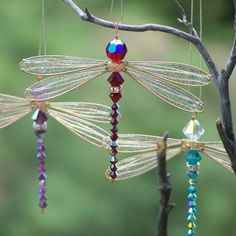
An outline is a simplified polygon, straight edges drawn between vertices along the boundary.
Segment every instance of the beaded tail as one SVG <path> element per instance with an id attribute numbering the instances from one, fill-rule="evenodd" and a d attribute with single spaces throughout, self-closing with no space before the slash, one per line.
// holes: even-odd
<path id="1" fill-rule="evenodd" d="M 38 178 L 38 182 L 39 204 L 40 207 L 43 214 L 45 208 L 47 207 L 46 188 L 46 181 L 47 175 L 46 177 L 45 161 L 46 153 L 45 155 L 44 137 L 46 133 L 47 125 L 47 116 L 41 110 L 37 109 L 34 114 L 32 118 L 34 120 L 33 127 L 35 131 L 35 134 L 37 138 L 37 145 L 38 143 L 37 150 L 38 152 L 37 157 L 39 161 Z"/>
<path id="2" fill-rule="evenodd" d="M 196 183 L 197 185 L 197 178 L 199 174 L 201 157 L 198 150 L 196 149 L 191 148 L 187 153 L 185 157 L 186 162 L 187 174 L 188 178 L 189 176 L 188 199 L 188 214 L 187 218 L 188 226 L 187 236 L 196 236 L 196 215 L 197 211 L 196 210 L 197 188 Z M 195 116 L 193 116 L 189 123 L 184 127 L 183 132 L 190 142 L 190 143 L 194 143 L 195 142 L 204 134 L 204 130 L 201 125 L 195 118 Z"/>
<path id="3" fill-rule="evenodd" d="M 111 120 L 110 122 L 112 126 L 111 130 L 111 134 L 110 139 L 111 137 L 110 154 L 110 176 L 113 182 L 114 182 L 117 176 L 117 168 L 116 164 L 118 160 L 117 159 L 117 142 L 116 142 L 118 138 L 117 131 L 118 133 L 117 123 L 118 125 L 119 114 L 118 110 L 119 106 L 117 103 L 120 99 L 122 97 L 121 92 L 122 84 L 124 81 L 122 77 L 119 72 L 113 72 L 109 78 L 108 77 L 108 81 L 110 84 L 110 97 L 113 102 L 113 104 L 111 107 L 112 111 L 111 112 Z"/>
<path id="4" fill-rule="evenodd" d="M 196 187 L 197 182 L 197 178 L 199 174 L 201 157 L 198 151 L 193 149 L 189 150 L 185 158 L 186 160 L 187 175 L 189 178 L 188 196 L 187 194 L 188 201 L 188 205 L 189 209 L 188 210 L 188 214 L 187 218 L 188 226 L 187 236 L 195 236 L 196 234 L 195 230 L 196 228 L 196 213 L 197 213 L 196 209 L 197 189 L 197 185 Z"/>

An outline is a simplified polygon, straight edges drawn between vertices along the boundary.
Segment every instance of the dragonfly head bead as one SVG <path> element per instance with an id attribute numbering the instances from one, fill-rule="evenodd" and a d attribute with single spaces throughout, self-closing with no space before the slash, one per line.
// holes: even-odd
<path id="1" fill-rule="evenodd" d="M 113 62 L 118 63 L 118 64 L 122 62 L 122 60 L 125 56 L 127 52 L 127 48 L 125 43 L 121 40 L 119 39 L 115 39 L 110 42 L 109 43 L 106 48 L 106 52 L 109 59 Z"/>

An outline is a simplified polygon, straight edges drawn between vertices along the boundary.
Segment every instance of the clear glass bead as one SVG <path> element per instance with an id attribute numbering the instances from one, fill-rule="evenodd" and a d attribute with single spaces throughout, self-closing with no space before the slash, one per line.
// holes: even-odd
<path id="1" fill-rule="evenodd" d="M 192 119 L 193 120 L 189 121 L 187 125 L 183 128 L 183 132 L 186 137 L 191 141 L 193 142 L 198 140 L 204 133 L 205 131 L 203 127 L 201 125 L 198 120 Z"/>

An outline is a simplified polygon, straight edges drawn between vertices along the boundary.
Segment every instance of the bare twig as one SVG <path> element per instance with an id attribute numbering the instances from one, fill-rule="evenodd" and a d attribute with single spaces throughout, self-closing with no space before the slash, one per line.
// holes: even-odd
<path id="1" fill-rule="evenodd" d="M 158 31 L 167 33 L 183 39 L 192 43 L 197 48 L 199 52 L 202 56 L 207 66 L 214 79 L 215 84 L 220 98 L 220 102 L 222 117 L 222 128 L 224 132 L 219 133 L 228 154 L 230 153 L 230 159 L 232 163 L 232 166 L 234 166 L 236 162 L 236 150 L 235 135 L 234 135 L 232 118 L 230 102 L 229 88 L 228 82 L 233 71 L 235 67 L 236 61 L 236 0 L 232 0 L 234 5 L 234 26 L 235 30 L 233 43 L 230 57 L 226 65 L 220 74 L 216 68 L 215 64 L 207 50 L 191 24 L 187 19 L 185 12 L 183 8 L 177 0 L 173 0 L 177 5 L 180 12 L 182 16 L 182 20 L 180 20 L 191 33 L 187 33 L 175 28 L 167 26 L 155 24 L 132 25 L 124 24 L 119 24 L 118 26 L 119 30 L 136 32 L 153 31 Z M 116 24 L 113 22 L 104 20 L 100 18 L 96 17 L 87 9 L 83 11 L 71 0 L 62 0 L 77 13 L 82 20 L 99 25 L 105 27 L 111 28 L 115 28 Z M 223 140 L 228 140 L 229 145 Z"/>
<path id="2" fill-rule="evenodd" d="M 158 167 L 159 183 L 160 187 L 159 188 L 161 197 L 160 198 L 160 207 L 158 219 L 158 232 L 157 236 L 167 236 L 168 217 L 169 213 L 171 210 L 175 205 L 174 203 L 169 203 L 170 194 L 172 189 L 169 180 L 169 174 L 167 173 L 166 164 L 166 151 L 168 134 L 165 134 L 162 141 L 157 144 L 158 146 L 158 150 L 157 154 L 158 158 Z"/>
<path id="3" fill-rule="evenodd" d="M 231 141 L 227 138 L 226 137 L 226 136 L 224 132 L 223 126 L 220 118 L 218 118 L 216 122 L 216 126 L 219 134 L 223 143 L 227 153 L 231 161 L 231 165 L 233 170 L 234 170 L 234 171 L 236 175 L 236 164 L 235 155 L 234 157 L 236 150 L 234 150 L 235 146 L 235 143 Z"/>

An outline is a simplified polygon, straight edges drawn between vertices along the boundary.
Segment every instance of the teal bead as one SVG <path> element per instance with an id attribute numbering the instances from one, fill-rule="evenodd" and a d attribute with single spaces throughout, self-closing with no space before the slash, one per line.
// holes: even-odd
<path id="1" fill-rule="evenodd" d="M 193 149 L 192 149 L 188 151 L 185 157 L 185 160 L 191 165 L 195 165 L 202 159 L 198 151 Z"/>
<path id="2" fill-rule="evenodd" d="M 196 191 L 196 187 L 192 185 L 188 187 L 188 192 L 191 193 L 195 193 Z"/>
<path id="3" fill-rule="evenodd" d="M 187 172 L 188 177 L 192 179 L 196 179 L 199 175 L 199 172 L 198 171 L 195 171 L 191 172 Z"/>
<path id="4" fill-rule="evenodd" d="M 189 221 L 194 222 L 197 220 L 195 215 L 194 214 L 190 214 L 187 218 L 187 221 L 191 222 Z"/>
<path id="5" fill-rule="evenodd" d="M 190 200 L 196 200 L 197 199 L 197 195 L 194 193 L 189 193 L 187 197 L 189 201 Z"/>
<path id="6" fill-rule="evenodd" d="M 187 236 L 195 236 L 196 235 L 194 230 L 193 229 L 189 229 L 187 233 Z"/>
<path id="7" fill-rule="evenodd" d="M 194 207 L 190 208 L 189 207 L 188 213 L 191 214 L 195 215 L 197 212 L 196 208 Z"/>
<path id="8" fill-rule="evenodd" d="M 188 206 L 192 208 L 192 207 L 196 207 L 196 202 L 194 201 L 188 201 Z"/>

